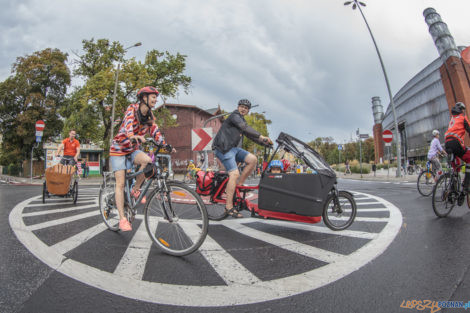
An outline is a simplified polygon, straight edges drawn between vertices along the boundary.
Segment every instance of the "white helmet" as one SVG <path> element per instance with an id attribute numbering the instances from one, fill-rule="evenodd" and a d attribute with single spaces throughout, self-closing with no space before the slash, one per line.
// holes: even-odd
<path id="1" fill-rule="evenodd" d="M 438 130 L 434 130 L 433 129 L 432 134 L 434 137 L 440 134 Z"/>

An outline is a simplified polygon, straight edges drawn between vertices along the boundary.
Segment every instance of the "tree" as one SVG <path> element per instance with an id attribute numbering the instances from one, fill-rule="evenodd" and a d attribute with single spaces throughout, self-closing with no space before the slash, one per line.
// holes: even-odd
<path id="1" fill-rule="evenodd" d="M 258 131 L 261 135 L 266 136 L 270 136 L 267 129 L 267 125 L 271 125 L 272 121 L 267 119 L 263 113 L 252 112 L 244 117 L 248 125 Z M 243 142 L 243 149 L 244 149 L 255 154 L 255 149 L 260 152 L 264 147 L 250 140 L 245 139 Z"/>
<path id="2" fill-rule="evenodd" d="M 44 120 L 46 125 L 43 135 L 43 141 L 58 135 L 63 125 L 58 112 L 65 103 L 66 92 L 71 81 L 70 70 L 66 64 L 68 55 L 57 49 L 48 48 L 23 57 L 18 57 L 12 68 L 12 75 L 0 84 L 0 130 L 3 135 L 2 150 L 0 154 L 0 164 L 5 165 L 12 163 L 18 163 L 29 157 L 35 140 L 35 122 L 40 119 Z M 36 156 L 43 156 L 42 149 L 36 149 Z"/>
<path id="3" fill-rule="evenodd" d="M 84 137 L 102 145 L 108 151 L 111 126 L 111 106 L 113 101 L 114 87 L 116 72 L 115 65 L 118 61 L 121 66 L 116 97 L 115 116 L 118 120 L 114 122 L 115 134 L 120 124 L 119 122 L 129 104 L 135 102 L 137 89 L 147 85 L 155 86 L 160 92 L 163 99 L 175 96 L 181 86 L 187 94 L 192 79 L 184 75 L 186 56 L 178 53 L 175 57 L 168 52 L 161 52 L 154 50 L 148 51 L 144 64 L 133 59 L 125 59 L 125 50 L 119 42 L 110 42 L 106 39 L 90 40 L 83 40 L 83 54 L 77 54 L 76 68 L 74 73 L 79 76 L 85 81 L 84 85 L 76 88 L 69 98 L 67 107 L 61 112 L 67 119 L 64 134 L 71 128 L 74 128 Z M 157 125 L 169 127 L 177 125 L 165 107 L 159 109 Z"/>
<path id="4" fill-rule="evenodd" d="M 356 142 L 350 142 L 345 144 L 344 145 L 344 160 L 349 160 L 358 159 L 358 147 Z"/>
<path id="5" fill-rule="evenodd" d="M 363 153 L 363 161 L 367 163 L 368 163 L 371 161 L 375 161 L 375 153 L 374 140 L 373 138 L 369 138 L 365 140 L 362 145 Z"/>

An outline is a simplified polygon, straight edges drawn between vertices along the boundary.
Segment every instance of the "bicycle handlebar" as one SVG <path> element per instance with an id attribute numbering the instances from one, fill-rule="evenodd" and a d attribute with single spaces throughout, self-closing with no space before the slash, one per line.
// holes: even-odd
<path id="1" fill-rule="evenodd" d="M 157 151 L 161 149 L 159 148 L 164 148 L 169 152 L 171 152 L 173 148 L 171 145 L 167 144 L 166 145 L 159 143 L 156 142 L 154 138 L 146 138 L 146 143 L 149 143 L 157 147 L 158 148 Z M 135 138 L 131 138 L 131 143 L 134 144 L 140 143 L 140 140 L 139 140 Z"/>

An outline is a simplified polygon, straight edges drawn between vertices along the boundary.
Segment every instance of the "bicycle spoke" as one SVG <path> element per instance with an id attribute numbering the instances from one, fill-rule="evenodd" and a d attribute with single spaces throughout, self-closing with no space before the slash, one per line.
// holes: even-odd
<path id="1" fill-rule="evenodd" d="M 151 196 L 146 205 L 144 213 L 147 230 L 154 243 L 165 252 L 174 255 L 186 255 L 196 250 L 202 243 L 207 233 L 207 215 L 204 204 L 198 195 L 188 187 L 175 183 L 167 183 L 167 191 L 156 190 Z"/>

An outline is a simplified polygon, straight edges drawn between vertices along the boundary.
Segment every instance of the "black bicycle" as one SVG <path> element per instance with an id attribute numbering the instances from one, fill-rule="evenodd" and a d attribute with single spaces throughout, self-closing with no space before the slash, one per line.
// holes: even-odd
<path id="1" fill-rule="evenodd" d="M 142 191 L 137 199 L 131 196 L 131 188 L 136 177 L 145 171 L 126 173 L 124 192 L 124 211 L 126 217 L 131 224 L 137 218 L 143 218 L 137 214 L 137 206 L 150 188 L 154 188 L 149 194 L 144 208 L 143 217 L 148 234 L 153 242 L 165 253 L 176 256 L 184 256 L 196 251 L 204 241 L 208 230 L 208 219 L 206 207 L 199 195 L 183 183 L 178 181 L 168 180 L 169 172 L 164 172 L 160 164 L 156 160 L 155 165 L 155 174 L 149 177 L 142 187 Z M 113 173 L 105 173 L 99 195 L 99 206 L 101 215 L 106 226 L 113 231 L 119 231 L 119 214 L 115 202 L 115 179 Z M 163 146 L 158 144 L 152 139 L 147 139 L 147 143 L 154 145 L 158 152 Z M 170 152 L 172 147 L 168 147 Z"/>
<path id="2" fill-rule="evenodd" d="M 417 188 L 420 194 L 424 196 L 429 196 L 432 194 L 435 184 L 436 174 L 434 170 L 432 168 L 432 163 L 429 161 L 427 161 L 426 166 L 426 168 L 422 170 L 418 177 L 417 182 Z"/>
<path id="3" fill-rule="evenodd" d="M 445 217 L 449 214 L 456 204 L 460 206 L 464 203 L 466 197 L 467 199 L 467 205 L 470 209 L 470 200 L 467 192 L 462 188 L 462 180 L 460 176 L 460 170 L 464 165 L 464 163 L 459 164 L 455 164 L 453 155 L 449 155 L 448 171 L 439 178 L 433 189 L 432 204 L 435 214 L 439 217 Z"/>

